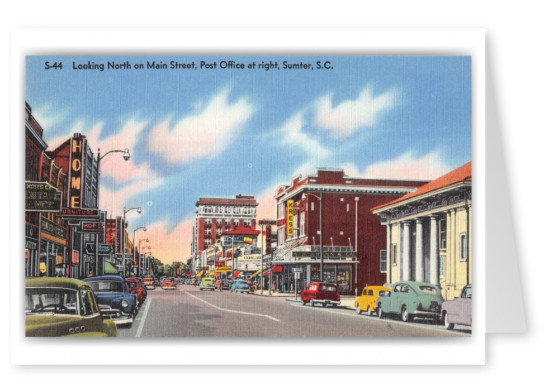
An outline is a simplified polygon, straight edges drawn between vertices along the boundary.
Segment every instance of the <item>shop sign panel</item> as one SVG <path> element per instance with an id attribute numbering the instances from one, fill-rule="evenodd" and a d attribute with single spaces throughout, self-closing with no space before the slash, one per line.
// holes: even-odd
<path id="1" fill-rule="evenodd" d="M 25 182 L 25 210 L 28 212 L 61 212 L 61 205 L 62 193 L 56 189 L 56 188 L 45 182 Z"/>

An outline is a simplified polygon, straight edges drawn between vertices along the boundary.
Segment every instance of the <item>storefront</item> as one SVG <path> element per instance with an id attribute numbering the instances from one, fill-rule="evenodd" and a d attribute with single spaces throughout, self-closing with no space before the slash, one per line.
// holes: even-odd
<path id="1" fill-rule="evenodd" d="M 276 291 L 288 293 L 295 292 L 295 285 L 298 292 L 304 290 L 309 283 L 315 281 L 322 281 L 321 270 L 321 263 L 319 250 L 319 246 L 300 246 L 284 253 L 280 250 L 275 252 L 271 262 L 271 273 L 272 289 Z M 356 276 L 357 268 L 356 253 L 349 247 L 324 247 L 323 262 L 323 281 L 337 284 L 340 292 L 343 294 L 354 294 L 356 286 Z"/>
<path id="2" fill-rule="evenodd" d="M 41 229 L 40 238 L 40 253 L 39 276 L 50 276 L 67 277 L 68 273 L 67 244 L 67 233 L 65 228 L 56 224 L 42 216 L 40 224 Z"/>
<path id="3" fill-rule="evenodd" d="M 33 277 L 38 275 L 38 262 L 38 227 L 27 223 L 25 225 L 25 275 L 29 277 Z"/>

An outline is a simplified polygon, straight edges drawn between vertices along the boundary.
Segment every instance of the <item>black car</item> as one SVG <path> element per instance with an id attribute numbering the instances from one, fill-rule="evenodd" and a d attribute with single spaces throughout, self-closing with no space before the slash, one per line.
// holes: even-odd
<path id="1" fill-rule="evenodd" d="M 231 289 L 232 281 L 227 279 L 222 279 L 221 281 L 221 285 L 222 289 L 227 290 Z"/>

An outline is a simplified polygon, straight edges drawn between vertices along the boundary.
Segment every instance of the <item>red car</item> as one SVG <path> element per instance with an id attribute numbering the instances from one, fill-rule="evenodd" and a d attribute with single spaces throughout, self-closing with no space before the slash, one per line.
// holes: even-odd
<path id="1" fill-rule="evenodd" d="M 126 281 L 128 285 L 130 293 L 132 293 L 136 295 L 137 296 L 139 305 L 140 305 L 145 301 L 145 297 L 144 290 L 139 280 L 138 280 L 134 278 L 126 278 Z"/>
<path id="2" fill-rule="evenodd" d="M 307 288 L 300 293 L 303 305 L 309 303 L 313 306 L 317 303 L 321 304 L 325 307 L 328 305 L 335 307 L 340 304 L 340 296 L 336 284 L 320 282 L 312 282 L 308 284 Z"/>
<path id="3" fill-rule="evenodd" d="M 176 289 L 176 283 L 173 277 L 168 277 L 161 280 L 161 288 L 164 289 Z"/>

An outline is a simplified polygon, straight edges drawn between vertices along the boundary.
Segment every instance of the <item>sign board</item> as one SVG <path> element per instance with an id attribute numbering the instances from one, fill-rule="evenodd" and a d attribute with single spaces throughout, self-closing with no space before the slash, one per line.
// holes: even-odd
<path id="1" fill-rule="evenodd" d="M 61 217 L 72 218 L 99 218 L 99 210 L 97 209 L 73 209 L 63 208 L 59 214 Z"/>
<path id="2" fill-rule="evenodd" d="M 104 224 L 102 223 L 89 223 L 91 222 L 85 223 L 83 222 L 82 226 L 82 230 L 85 231 L 94 231 L 98 232 L 99 231 L 103 231 L 104 227 Z"/>
<path id="3" fill-rule="evenodd" d="M 295 273 L 300 273 L 304 270 L 301 268 L 292 268 L 292 271 Z"/>
<path id="4" fill-rule="evenodd" d="M 245 236 L 243 235 L 228 235 L 226 236 L 222 236 L 222 246 L 225 247 L 238 246 L 244 244 L 245 244 Z"/>
<path id="5" fill-rule="evenodd" d="M 97 250 L 98 255 L 110 255 L 112 252 L 112 247 L 111 245 L 103 244 L 99 244 L 98 247 L 98 252 Z M 96 254 L 96 247 L 95 243 L 89 242 L 85 244 L 85 249 L 87 254 L 92 255 L 92 254 Z M 127 254 L 127 258 L 128 256 L 130 254 Z"/>
<path id="6" fill-rule="evenodd" d="M 62 193 L 56 189 L 56 188 L 45 182 L 35 182 L 27 181 L 25 184 L 25 211 L 30 212 L 61 212 L 61 201 Z"/>
<path id="7" fill-rule="evenodd" d="M 287 236 L 289 237 L 293 237 L 294 235 L 294 201 L 292 200 L 288 200 L 287 203 Z"/>
<path id="8" fill-rule="evenodd" d="M 258 223 L 260 225 L 267 225 L 265 226 L 275 225 L 277 224 L 276 220 L 275 220 L 261 219 L 263 220 L 259 220 Z"/>

